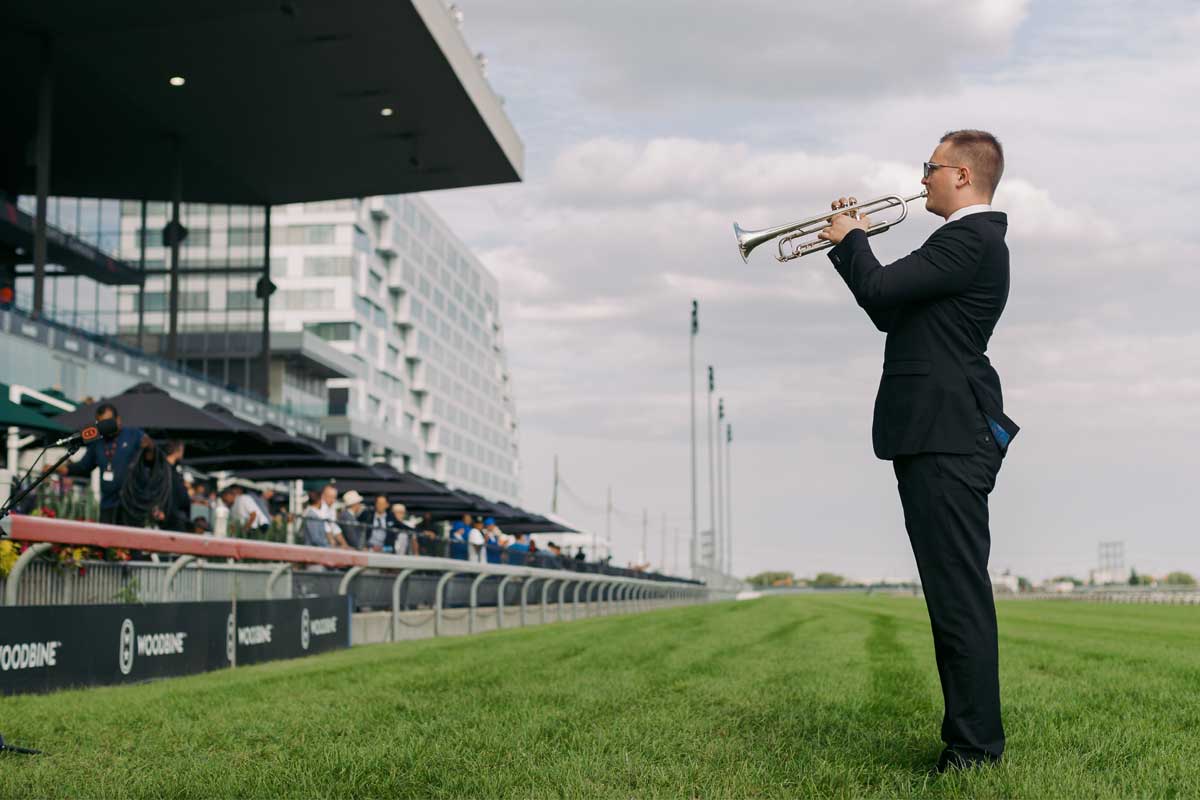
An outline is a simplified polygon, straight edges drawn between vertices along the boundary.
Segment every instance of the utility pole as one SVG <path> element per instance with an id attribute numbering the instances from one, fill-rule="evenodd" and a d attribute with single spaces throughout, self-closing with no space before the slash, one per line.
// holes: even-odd
<path id="1" fill-rule="evenodd" d="M 690 376 L 689 385 L 691 409 L 690 413 L 691 483 L 691 534 L 690 545 L 691 577 L 696 577 L 695 568 L 698 556 L 697 521 L 697 483 L 696 426 L 695 371 L 695 342 L 698 331 L 698 301 L 693 298 L 692 303 L 689 343 L 689 360 Z"/>
<path id="2" fill-rule="evenodd" d="M 716 508 L 715 503 L 716 485 L 713 446 L 713 397 L 715 389 L 714 370 L 710 364 L 708 370 L 708 392 L 707 415 L 709 476 L 710 520 L 710 529 L 709 533 L 713 543 L 712 558 L 707 566 L 711 569 L 716 569 L 716 543 L 715 539 L 716 519 Z"/>
<path id="3" fill-rule="evenodd" d="M 641 552 L 638 561 L 639 564 L 646 564 L 648 561 L 648 543 L 647 539 L 648 521 L 648 511 L 645 507 L 643 510 L 642 529 L 642 537 Z"/>
<path id="4" fill-rule="evenodd" d="M 667 574 L 667 531 L 666 512 L 662 513 L 662 522 L 661 535 L 662 539 L 661 546 L 661 573 Z"/>
<path id="5" fill-rule="evenodd" d="M 553 513 L 557 514 L 558 487 L 559 483 L 559 466 L 558 457 L 557 453 L 554 457 L 553 487 L 551 508 Z"/>
<path id="6" fill-rule="evenodd" d="M 677 526 L 675 530 L 674 553 L 674 575 L 678 576 L 680 571 L 679 554 L 679 540 L 681 535 Z"/>
<path id="7" fill-rule="evenodd" d="M 606 524 L 606 548 L 607 554 L 610 558 L 612 553 L 611 542 L 611 523 L 613 507 L 612 498 L 612 489 L 610 484 L 607 489 Z"/>
<path id="8" fill-rule="evenodd" d="M 724 572 L 726 568 L 725 557 L 726 545 L 723 537 L 724 521 L 724 504 L 723 500 L 724 486 L 722 463 L 722 429 L 725 416 L 723 398 L 719 398 L 718 403 L 718 418 L 715 436 L 716 440 L 717 470 L 717 490 L 716 495 L 717 513 L 716 517 L 717 521 L 714 527 L 714 542 L 717 546 L 718 557 L 717 566 L 719 572 Z"/>

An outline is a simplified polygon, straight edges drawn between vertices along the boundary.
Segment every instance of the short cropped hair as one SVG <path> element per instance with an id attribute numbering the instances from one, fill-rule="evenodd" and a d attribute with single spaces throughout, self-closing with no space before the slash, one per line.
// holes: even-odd
<path id="1" fill-rule="evenodd" d="M 97 418 L 107 413 L 111 413 L 114 417 L 119 416 L 119 413 L 113 404 L 109 402 L 102 402 L 96 407 L 95 414 Z"/>
<path id="2" fill-rule="evenodd" d="M 980 183 L 980 188 L 986 191 L 990 198 L 994 193 L 1004 171 L 1004 158 L 1002 146 L 994 135 L 986 131 L 971 129 L 949 131 L 941 137 L 940 143 L 949 142 L 953 147 L 957 156 L 969 166 Z"/>

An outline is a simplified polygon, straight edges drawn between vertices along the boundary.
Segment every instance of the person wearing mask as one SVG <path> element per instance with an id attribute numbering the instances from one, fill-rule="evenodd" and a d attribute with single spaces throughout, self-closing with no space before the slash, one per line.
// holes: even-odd
<path id="1" fill-rule="evenodd" d="M 123 426 L 120 416 L 112 403 L 100 403 L 96 410 L 96 422 L 113 421 L 103 436 L 87 444 L 84 449 L 84 456 L 79 460 L 59 467 L 58 471 L 60 475 L 87 476 L 95 469 L 100 469 L 100 507 L 99 522 L 111 524 L 128 524 L 120 510 L 120 499 L 131 465 L 138 456 L 143 446 L 151 444 L 150 440 L 140 428 Z"/>

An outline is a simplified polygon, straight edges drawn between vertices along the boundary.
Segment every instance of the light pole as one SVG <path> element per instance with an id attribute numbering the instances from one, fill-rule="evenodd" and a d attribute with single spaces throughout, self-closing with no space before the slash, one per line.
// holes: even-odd
<path id="1" fill-rule="evenodd" d="M 716 569 L 716 506 L 715 502 L 716 488 L 713 436 L 713 397 L 715 389 L 714 370 L 710 364 L 708 370 L 708 392 L 707 415 L 709 476 L 710 516 L 710 536 L 713 542 L 713 546 L 711 563 L 707 566 L 711 569 Z"/>
<path id="2" fill-rule="evenodd" d="M 691 410 L 690 415 L 691 437 L 691 534 L 690 547 L 691 577 L 695 577 L 695 568 L 698 554 L 697 529 L 697 468 L 696 445 L 696 410 L 695 387 L 695 342 L 698 331 L 698 301 L 693 298 L 692 303 L 690 333 L 689 337 L 690 379 L 689 383 Z"/>
<path id="3" fill-rule="evenodd" d="M 725 528 L 725 538 L 728 555 L 726 563 L 729 574 L 733 574 L 732 561 L 733 557 L 732 494 L 732 461 L 731 456 L 732 426 L 730 422 L 726 427 L 726 440 L 725 477 L 726 481 L 725 508 L 727 522 Z"/>
<path id="4" fill-rule="evenodd" d="M 725 525 L 724 504 L 723 500 L 724 486 L 721 451 L 722 451 L 722 429 L 725 416 L 723 398 L 719 398 L 718 403 L 718 419 L 715 435 L 716 439 L 717 481 L 716 503 L 717 507 L 717 522 L 714 526 L 714 541 L 717 546 L 718 557 L 717 566 L 719 572 L 724 572 L 726 568 L 725 550 L 726 546 L 723 536 Z"/>

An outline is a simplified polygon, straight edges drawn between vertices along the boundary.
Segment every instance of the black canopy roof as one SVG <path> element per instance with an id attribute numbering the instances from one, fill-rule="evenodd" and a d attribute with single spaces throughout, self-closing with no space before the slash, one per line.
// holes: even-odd
<path id="1" fill-rule="evenodd" d="M 170 200 L 174 148 L 179 145 L 185 200 L 196 202 L 271 204 L 401 193 L 517 181 L 523 168 L 523 147 L 441 0 L 340 0 L 333 2 L 262 0 L 90 0 L 7 0 L 0 9 L 0 50 L 8 67 L 0 84 L 0 186 L 21 194 L 34 193 L 34 171 L 25 163 L 30 141 L 35 140 L 39 81 L 47 52 L 53 78 L 51 195 Z M 185 79 L 181 87 L 168 83 L 175 75 Z"/>
<path id="2" fill-rule="evenodd" d="M 214 414 L 174 398 L 162 389 L 144 381 L 120 394 L 105 400 L 80 406 L 55 418 L 56 422 L 72 430 L 78 430 L 94 423 L 98 406 L 103 402 L 111 403 L 117 410 L 123 425 L 140 428 L 154 438 L 171 438 L 184 440 L 193 446 L 213 450 L 232 447 L 255 446 L 262 448 L 267 446 L 257 431 L 258 426 L 235 417 Z"/>

